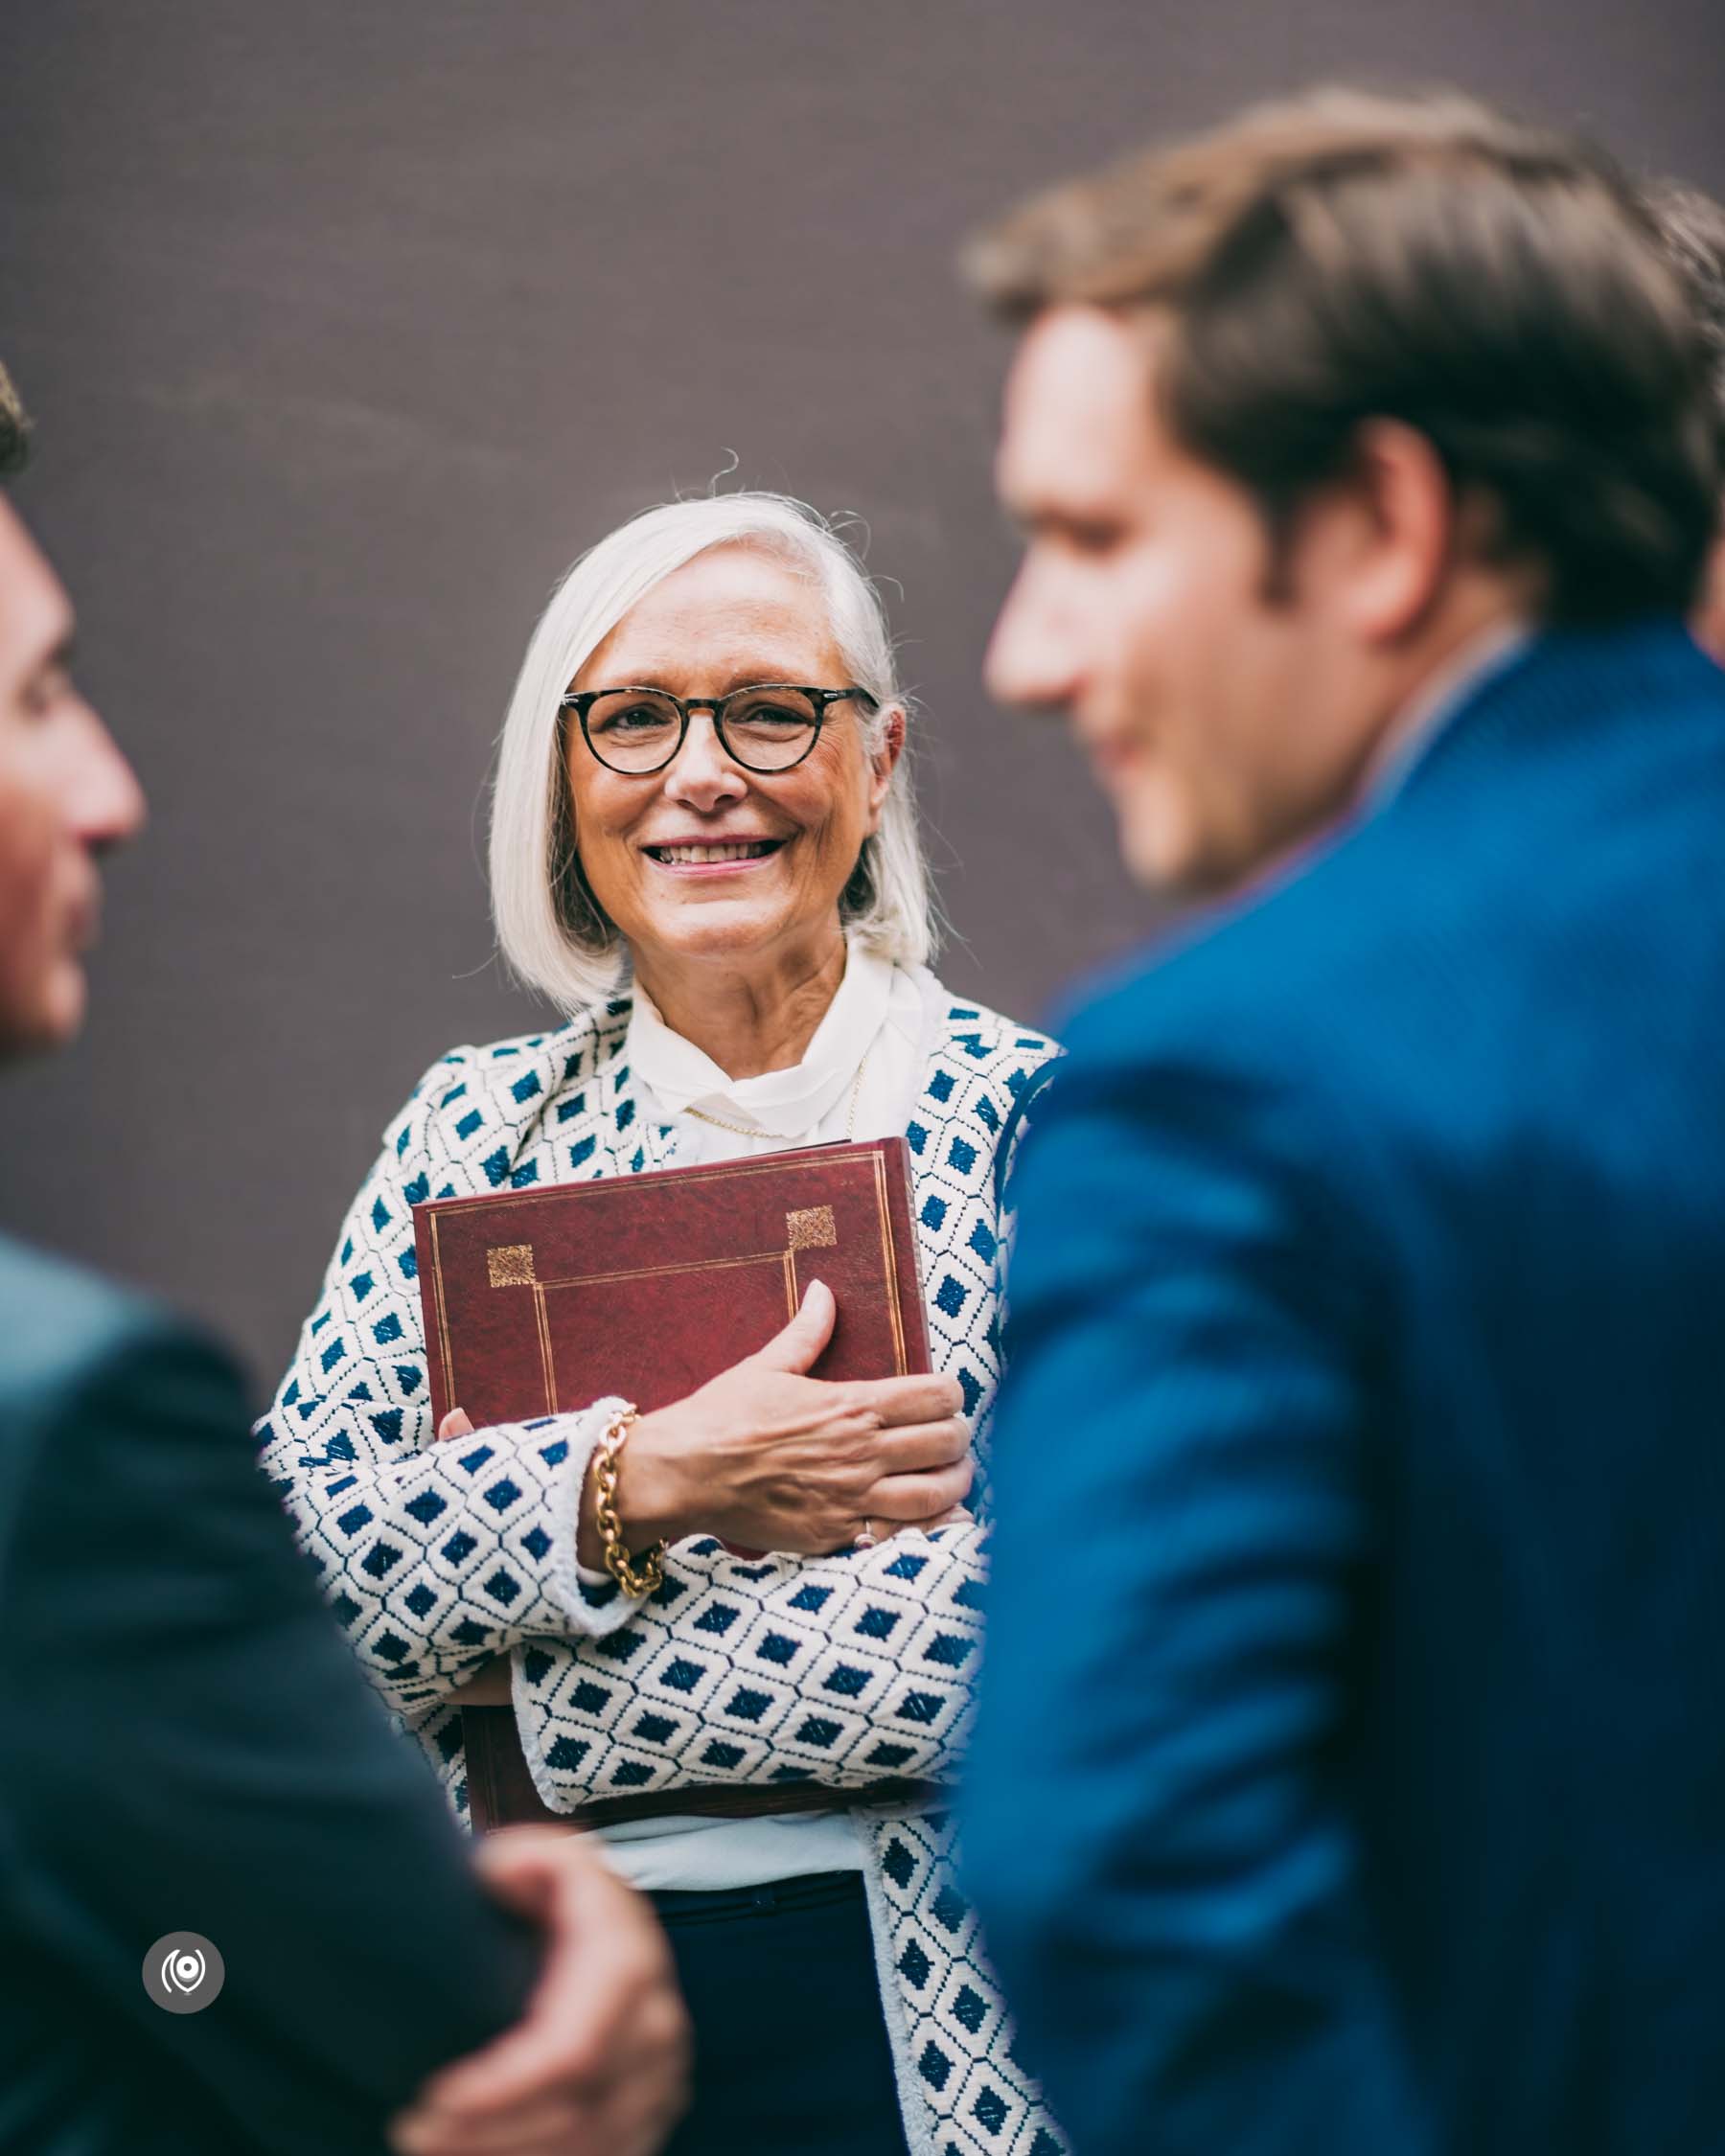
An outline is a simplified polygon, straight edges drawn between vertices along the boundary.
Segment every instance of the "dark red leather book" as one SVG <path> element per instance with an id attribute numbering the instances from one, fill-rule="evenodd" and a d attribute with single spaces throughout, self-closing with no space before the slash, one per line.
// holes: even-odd
<path id="1" fill-rule="evenodd" d="M 794 1314 L 810 1280 L 824 1279 L 839 1306 L 834 1335 L 812 1374 L 832 1379 L 917 1374 L 932 1368 L 912 1218 L 908 1143 L 894 1138 L 812 1148 L 630 1177 L 422 1204 L 413 1212 L 435 1427 L 458 1404 L 476 1428 L 580 1408 L 604 1395 L 622 1395 L 646 1412 L 678 1399 L 765 1343 Z M 558 1819 L 538 1800 L 509 1701 L 506 1663 L 484 1672 L 461 1700 L 471 1820 L 477 1830 Z M 784 1791 L 679 1789 L 637 1801 L 641 1811 L 709 1810 L 724 1814 L 787 1809 Z M 838 1800 L 812 1789 L 808 1801 Z"/>
<path id="2" fill-rule="evenodd" d="M 914 1374 L 931 1369 L 912 1219 L 908 1144 L 899 1138 L 829 1145 L 619 1178 L 422 1204 L 413 1209 L 434 1420 L 459 1405 L 476 1427 L 576 1409 L 609 1393 L 632 1400 L 643 1412 L 672 1403 L 765 1343 L 794 1314 L 809 1282 L 819 1277 L 834 1291 L 839 1312 L 833 1338 L 812 1374 L 828 1380 Z"/>

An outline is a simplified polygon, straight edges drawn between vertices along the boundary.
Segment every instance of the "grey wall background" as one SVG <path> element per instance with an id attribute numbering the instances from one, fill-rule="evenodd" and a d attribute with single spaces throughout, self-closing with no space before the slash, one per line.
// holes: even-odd
<path id="1" fill-rule="evenodd" d="M 952 986 L 1029 1017 L 1068 974 L 1144 933 L 1152 917 L 1113 865 L 1109 822 L 1057 732 L 986 708 L 977 664 L 1013 554 L 989 499 L 988 462 L 1003 347 L 953 284 L 957 236 L 1041 180 L 1322 72 L 1401 82 L 1446 78 L 1602 130 L 1629 159 L 1725 190 L 1725 25 L 1717 0 L 1204 0 L 637 1 L 467 0 L 6 0 L 0 41 L 0 346 L 37 414 L 42 456 L 17 494 L 77 595 L 87 685 L 141 768 L 155 808 L 146 841 L 114 867 L 91 1026 L 72 1055 L 6 1079 L 0 1099 L 0 1216 L 12 1227 L 154 1283 L 229 1329 L 272 1384 L 381 1126 L 433 1055 L 539 1022 L 493 965 L 479 857 L 488 752 L 530 624 L 560 569 L 614 520 L 724 469 L 867 519 L 870 565 L 903 585 L 894 616 L 926 714 L 921 782 L 956 940 L 943 966 Z"/>

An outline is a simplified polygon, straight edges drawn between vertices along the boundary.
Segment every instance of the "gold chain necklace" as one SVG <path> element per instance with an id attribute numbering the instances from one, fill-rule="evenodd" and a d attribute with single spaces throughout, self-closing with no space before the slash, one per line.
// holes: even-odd
<path id="1" fill-rule="evenodd" d="M 750 1138 L 757 1138 L 772 1135 L 757 1127 L 742 1126 L 690 1106 L 684 1112 L 688 1115 L 732 1134 Z M 854 1139 L 858 1107 L 863 1077 L 872 1048 L 872 1042 L 860 1061 L 851 1090 L 844 1135 L 847 1142 Z"/>

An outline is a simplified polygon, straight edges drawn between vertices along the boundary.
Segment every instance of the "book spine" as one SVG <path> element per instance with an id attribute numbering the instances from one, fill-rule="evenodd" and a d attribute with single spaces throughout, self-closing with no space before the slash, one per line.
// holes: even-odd
<path id="1" fill-rule="evenodd" d="M 413 1207 L 416 1262 L 428 1376 L 433 1433 L 439 1429 L 450 1407 L 446 1350 L 447 1328 L 443 1306 L 443 1291 L 433 1205 L 423 1204 Z"/>

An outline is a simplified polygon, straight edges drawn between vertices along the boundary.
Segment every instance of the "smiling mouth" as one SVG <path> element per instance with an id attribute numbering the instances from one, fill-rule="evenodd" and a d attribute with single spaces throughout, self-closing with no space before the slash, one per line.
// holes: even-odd
<path id="1" fill-rule="evenodd" d="M 785 842 L 782 838 L 718 843 L 648 846 L 642 850 L 661 865 L 709 865 L 765 859 L 780 850 Z"/>

